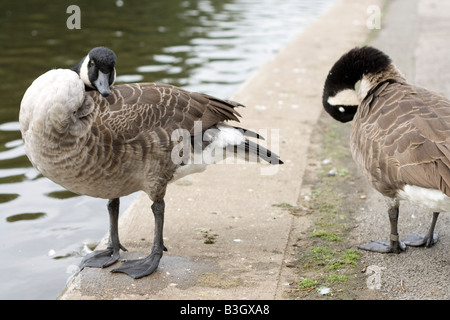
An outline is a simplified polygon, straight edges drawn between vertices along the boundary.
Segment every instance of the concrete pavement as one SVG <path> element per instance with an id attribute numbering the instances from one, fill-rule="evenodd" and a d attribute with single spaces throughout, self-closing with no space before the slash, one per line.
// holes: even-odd
<path id="1" fill-rule="evenodd" d="M 448 58 L 450 54 L 450 1 L 418 0 L 396 0 L 389 3 L 384 21 L 378 34 L 370 43 L 390 55 L 396 65 L 404 74 L 408 82 L 437 92 L 450 99 L 450 63 Z M 442 213 L 438 220 L 435 231 L 439 233 L 440 238 L 437 244 L 431 248 L 408 248 L 406 252 L 399 255 L 390 254 L 386 255 L 360 251 L 363 265 L 376 267 L 381 287 L 375 291 L 378 299 L 450 299 L 450 265 L 449 261 L 450 233 L 450 213 Z M 361 188 L 367 197 L 365 203 L 354 203 L 354 209 L 357 214 L 354 228 L 351 236 L 359 243 L 367 243 L 370 239 L 387 240 L 389 235 L 389 223 L 386 205 L 382 196 L 372 189 L 364 179 L 360 179 Z M 399 217 L 399 232 L 401 240 L 413 232 L 425 233 L 431 224 L 432 213 L 420 208 L 416 208 L 406 202 L 401 202 Z"/>
<path id="2" fill-rule="evenodd" d="M 285 164 L 276 168 L 259 164 L 223 164 L 209 167 L 206 172 L 184 178 L 169 187 L 166 195 L 165 244 L 168 248 L 156 273 L 143 279 L 135 280 L 123 274 L 111 274 L 108 269 L 85 269 L 72 278 L 59 299 L 283 299 L 288 280 L 296 275 L 285 265 L 290 256 L 290 238 L 307 229 L 311 222 L 309 216 L 295 216 L 274 205 L 285 204 L 296 205 L 300 196 L 311 191 L 302 183 L 311 135 L 322 111 L 321 97 L 324 80 L 332 64 L 347 50 L 364 42 L 370 31 L 365 24 L 369 16 L 367 8 L 372 5 L 382 7 L 383 0 L 367 0 L 361 1 L 339 0 L 330 10 L 303 32 L 248 80 L 232 98 L 244 104 L 240 126 L 256 131 L 266 136 L 268 147 L 279 153 Z M 121 217 L 119 223 L 121 242 L 130 251 L 122 254 L 123 258 L 131 259 L 147 255 L 151 248 L 153 236 L 153 218 L 150 207 L 151 203 L 142 193 Z M 105 246 L 105 238 L 100 246 Z"/>

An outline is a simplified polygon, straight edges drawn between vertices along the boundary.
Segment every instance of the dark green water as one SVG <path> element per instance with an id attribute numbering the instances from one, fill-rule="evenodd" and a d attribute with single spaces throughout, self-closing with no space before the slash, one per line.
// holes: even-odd
<path id="1" fill-rule="evenodd" d="M 20 101 L 26 89 L 34 79 L 51 68 L 73 66 L 93 47 L 104 45 L 115 51 L 118 57 L 117 68 L 117 83 L 151 81 L 170 83 L 195 91 L 204 92 L 223 98 L 230 97 L 252 73 L 330 6 L 335 0 L 310 1 L 306 0 L 166 0 L 141 1 L 137 0 L 55 1 L 18 1 L 2 0 L 0 4 L 0 259 L 0 299 L 54 299 L 60 294 L 68 278 L 85 253 L 87 245 L 100 240 L 109 228 L 105 200 L 74 195 L 43 177 L 32 167 L 24 154 L 18 123 Z M 67 6 L 74 4 L 80 7 L 80 29 L 68 29 L 66 22 L 72 13 L 66 13 Z M 121 201 L 123 212 L 133 199 L 132 195 Z"/>

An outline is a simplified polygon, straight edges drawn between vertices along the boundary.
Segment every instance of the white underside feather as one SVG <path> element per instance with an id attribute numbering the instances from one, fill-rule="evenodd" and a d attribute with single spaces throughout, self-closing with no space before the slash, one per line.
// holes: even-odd
<path id="1" fill-rule="evenodd" d="M 436 212 L 446 212 L 450 211 L 450 198 L 439 190 L 433 189 L 424 188 L 412 185 L 406 185 L 403 190 L 398 191 L 398 196 L 399 200 L 406 200 L 414 204 L 433 211 Z"/>

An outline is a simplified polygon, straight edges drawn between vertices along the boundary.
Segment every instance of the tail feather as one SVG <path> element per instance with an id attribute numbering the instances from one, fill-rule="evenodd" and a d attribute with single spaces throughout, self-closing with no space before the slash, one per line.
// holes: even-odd
<path id="1" fill-rule="evenodd" d="M 246 137 L 264 140 L 262 136 L 252 131 L 230 126 L 220 123 L 202 132 L 202 135 L 195 136 L 191 137 L 191 143 L 194 153 L 202 153 L 202 158 L 208 163 L 214 163 L 225 159 L 232 156 L 236 156 L 250 162 L 259 162 L 261 159 L 271 164 L 283 164 L 279 156 L 268 149 L 251 140 L 247 139 Z"/>
<path id="2" fill-rule="evenodd" d="M 232 127 L 243 132 L 244 136 L 258 139 L 263 140 L 265 140 L 265 138 L 257 133 L 253 131 L 247 129 L 243 129 L 238 127 Z"/>
<path id="3" fill-rule="evenodd" d="M 247 153 L 255 155 L 259 158 L 260 158 L 273 165 L 276 164 L 283 164 L 283 162 L 278 155 L 274 153 L 270 150 L 254 142 L 247 139 L 245 141 L 236 147 L 242 149 Z"/>

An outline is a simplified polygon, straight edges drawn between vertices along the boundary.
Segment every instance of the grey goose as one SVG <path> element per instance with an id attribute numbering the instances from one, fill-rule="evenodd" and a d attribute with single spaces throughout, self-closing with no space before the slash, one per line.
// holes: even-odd
<path id="1" fill-rule="evenodd" d="M 434 231 L 439 212 L 450 211 L 450 101 L 438 94 L 423 88 L 409 84 L 401 73 L 386 54 L 375 48 L 367 46 L 360 48 L 355 48 L 344 54 L 332 67 L 325 81 L 323 95 L 323 107 L 335 119 L 342 122 L 353 121 L 351 130 L 350 145 L 352 155 L 358 167 L 376 190 L 386 197 L 388 208 L 388 214 L 390 221 L 390 238 L 389 242 L 375 241 L 359 246 L 360 249 L 378 252 L 390 252 L 399 253 L 406 249 L 406 245 L 431 247 L 437 240 L 437 235 Z M 413 233 L 403 240 L 399 240 L 397 226 L 401 199 L 405 200 L 433 213 L 431 226 L 426 234 Z"/>
<path id="2" fill-rule="evenodd" d="M 168 84 L 145 83 L 123 84 L 106 88 L 105 83 L 114 83 L 115 71 L 115 56 L 105 47 L 92 52 L 73 69 L 57 69 L 51 70 L 38 77 L 25 92 L 20 106 L 19 123 L 27 155 L 34 167 L 46 177 L 74 193 L 108 199 L 108 209 L 110 220 L 110 235 L 107 249 L 94 251 L 83 259 L 81 267 L 107 267 L 119 261 L 119 250 L 126 250 L 120 242 L 118 231 L 119 198 L 142 189 L 153 202 L 151 207 L 155 220 L 154 241 L 151 253 L 143 259 L 127 261 L 112 271 L 125 273 L 134 278 L 140 278 L 155 272 L 165 249 L 163 241 L 163 226 L 165 207 L 164 197 L 168 184 L 185 175 L 203 171 L 209 163 L 215 163 L 227 156 L 240 156 L 250 161 L 262 159 L 272 164 L 283 164 L 278 156 L 245 136 L 260 138 L 256 133 L 225 124 L 227 120 L 238 121 L 239 114 L 235 109 L 241 105 L 233 101 L 223 100 L 204 94 L 190 92 Z"/>

